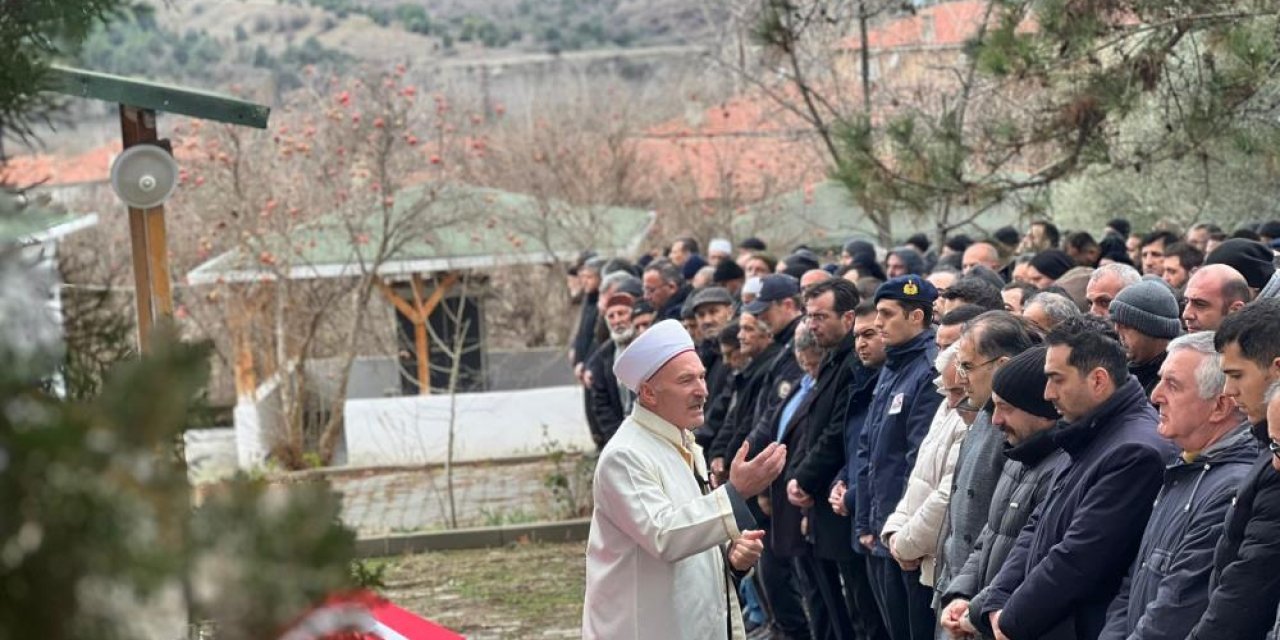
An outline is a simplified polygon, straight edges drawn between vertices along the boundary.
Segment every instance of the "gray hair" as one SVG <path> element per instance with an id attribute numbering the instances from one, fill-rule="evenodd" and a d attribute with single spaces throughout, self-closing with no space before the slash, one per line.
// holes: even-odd
<path id="1" fill-rule="evenodd" d="M 1093 284 L 1108 275 L 1113 275 L 1119 278 L 1123 287 L 1127 287 L 1140 281 L 1142 278 L 1141 274 L 1133 266 L 1122 263 L 1111 263 L 1097 267 L 1090 276 L 1089 283 Z"/>
<path id="2" fill-rule="evenodd" d="M 1070 318 L 1082 315 L 1080 308 L 1074 301 L 1064 295 L 1052 292 L 1041 292 L 1036 294 L 1025 304 L 1024 309 L 1033 305 L 1037 305 L 1043 308 L 1045 313 L 1056 325 Z"/>
<path id="3" fill-rule="evenodd" d="M 624 283 L 633 281 L 637 287 L 641 287 L 641 281 L 632 274 L 626 271 L 613 271 L 602 278 L 601 283 L 599 288 L 601 292 L 611 292 Z"/>
<path id="4" fill-rule="evenodd" d="M 945 371 L 945 367 L 952 366 L 958 352 L 958 343 L 954 343 L 938 353 L 935 359 L 935 370 L 940 373 Z"/>
<path id="5" fill-rule="evenodd" d="M 1221 368 L 1221 354 L 1215 349 L 1214 332 L 1210 331 L 1200 331 L 1175 338 L 1167 345 L 1167 352 L 1171 354 L 1178 351 L 1194 351 L 1202 356 L 1200 363 L 1195 369 L 1194 376 L 1201 399 L 1211 399 L 1222 393 L 1225 385 L 1226 377 Z"/>
<path id="6" fill-rule="evenodd" d="M 644 270 L 646 273 L 652 271 L 658 273 L 661 279 L 666 283 L 680 286 L 685 283 L 681 268 L 677 266 L 668 259 L 659 259 L 650 263 Z"/>
<path id="7" fill-rule="evenodd" d="M 819 348 L 816 337 L 808 328 L 804 322 L 797 325 L 794 335 L 793 342 L 793 348 L 794 352 L 800 352 L 812 349 Z M 758 324 L 761 321 L 757 320 Z"/>

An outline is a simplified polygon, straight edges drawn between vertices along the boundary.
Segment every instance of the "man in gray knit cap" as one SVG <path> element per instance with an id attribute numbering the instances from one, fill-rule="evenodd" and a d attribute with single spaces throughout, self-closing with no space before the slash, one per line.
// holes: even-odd
<path id="1" fill-rule="evenodd" d="M 1159 371 L 1167 355 L 1167 347 L 1170 341 L 1182 334 L 1177 300 L 1167 284 L 1160 280 L 1146 279 L 1123 289 L 1110 304 L 1109 311 L 1125 349 L 1130 372 L 1138 379 L 1148 397 L 1160 378 Z"/>

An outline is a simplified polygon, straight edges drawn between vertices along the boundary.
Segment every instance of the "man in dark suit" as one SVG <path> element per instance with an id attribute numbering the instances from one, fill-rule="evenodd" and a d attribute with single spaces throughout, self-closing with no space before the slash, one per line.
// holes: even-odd
<path id="1" fill-rule="evenodd" d="M 840 580 L 841 564 L 852 564 L 856 557 L 850 545 L 850 521 L 836 515 L 825 497 L 845 461 L 843 443 L 846 411 L 852 386 L 848 383 L 854 371 L 861 365 L 853 355 L 854 310 L 860 301 L 856 287 L 844 279 L 831 279 L 810 286 L 804 293 L 807 326 L 817 342 L 826 352 L 804 418 L 807 423 L 790 453 L 787 471 L 787 499 L 790 504 L 803 510 L 808 520 L 807 538 L 813 545 L 812 554 L 802 558 L 797 564 L 807 584 L 815 586 L 830 616 L 827 638 L 854 638 L 851 615 L 842 593 Z"/>

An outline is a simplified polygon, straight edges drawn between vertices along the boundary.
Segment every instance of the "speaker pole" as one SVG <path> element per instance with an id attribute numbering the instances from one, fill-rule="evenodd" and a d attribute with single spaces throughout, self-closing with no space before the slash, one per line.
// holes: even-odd
<path id="1" fill-rule="evenodd" d="M 157 322 L 170 320 L 172 316 L 172 299 L 167 251 L 167 235 L 164 219 L 164 206 L 160 205 L 151 209 L 129 208 L 132 259 L 135 283 L 139 348 L 144 353 L 149 351 L 152 328 Z M 159 144 L 155 110 L 120 104 L 120 112 L 124 150 L 141 143 Z"/>

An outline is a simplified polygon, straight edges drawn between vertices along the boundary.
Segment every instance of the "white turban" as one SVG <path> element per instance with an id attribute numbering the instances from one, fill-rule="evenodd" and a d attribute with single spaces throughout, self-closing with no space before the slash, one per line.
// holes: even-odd
<path id="1" fill-rule="evenodd" d="M 732 253 L 732 245 L 729 240 L 722 238 L 715 238 L 710 241 L 708 249 L 708 255 L 718 253 L 728 255 Z"/>
<path id="2" fill-rule="evenodd" d="M 613 370 L 618 381 L 633 392 L 637 391 L 640 384 L 648 380 L 665 364 L 682 353 L 695 350 L 692 339 L 679 321 L 668 319 L 655 324 L 633 341 L 616 359 Z"/>

